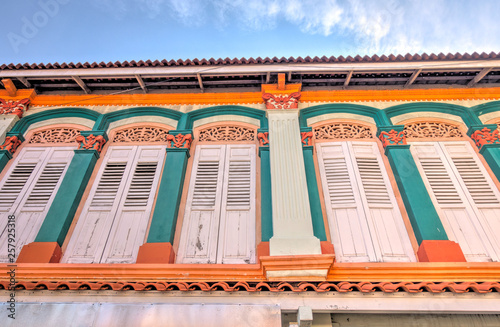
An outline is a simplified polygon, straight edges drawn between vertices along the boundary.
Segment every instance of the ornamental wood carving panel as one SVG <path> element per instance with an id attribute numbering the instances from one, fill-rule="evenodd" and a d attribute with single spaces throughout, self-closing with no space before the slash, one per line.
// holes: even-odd
<path id="1" fill-rule="evenodd" d="M 316 139 L 360 139 L 373 138 L 373 134 L 370 128 L 366 126 L 358 124 L 348 123 L 331 123 L 314 128 L 314 135 Z"/>
<path id="2" fill-rule="evenodd" d="M 200 131 L 199 136 L 199 141 L 211 142 L 226 141 L 254 141 L 256 137 L 256 130 L 240 126 L 230 125 L 226 125 L 224 126 L 219 126 L 207 128 Z"/>
<path id="3" fill-rule="evenodd" d="M 168 130 L 156 127 L 145 127 L 133 127 L 124 129 L 116 132 L 115 136 L 113 138 L 112 142 L 118 143 L 129 142 L 167 142 Z"/>
<path id="4" fill-rule="evenodd" d="M 80 134 L 80 130 L 75 128 L 53 128 L 33 133 L 28 143 L 31 144 L 61 143 L 72 143 L 76 141 L 76 137 Z"/>
<path id="5" fill-rule="evenodd" d="M 463 137 L 463 134 L 457 126 L 445 123 L 437 122 L 418 122 L 414 123 L 406 124 L 404 130 L 405 134 L 407 138 L 452 138 Z"/>

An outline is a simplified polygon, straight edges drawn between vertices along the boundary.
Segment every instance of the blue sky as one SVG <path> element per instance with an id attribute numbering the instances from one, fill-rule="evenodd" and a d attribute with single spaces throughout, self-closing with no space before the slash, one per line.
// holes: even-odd
<path id="1" fill-rule="evenodd" d="M 365 55 L 381 54 L 480 52 L 500 52 L 500 1 L 493 0 L 266 0 L 87 0 L 19 0 L 1 2 L 0 7 L 2 14 L 2 31 L 0 35 L 0 63 L 78 62 L 171 59 L 265 57 Z"/>

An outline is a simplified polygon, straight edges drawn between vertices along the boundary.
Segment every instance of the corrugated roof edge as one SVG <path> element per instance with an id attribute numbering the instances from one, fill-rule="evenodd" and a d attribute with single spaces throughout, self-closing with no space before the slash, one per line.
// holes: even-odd
<path id="1" fill-rule="evenodd" d="M 427 61 L 479 60 L 500 59 L 500 52 L 482 53 L 475 52 L 471 54 L 466 53 L 446 54 L 441 53 L 437 54 L 421 54 L 392 55 L 394 54 L 380 56 L 376 55 L 362 57 L 358 55 L 354 57 L 349 56 L 345 57 L 341 56 L 337 57 L 333 56 L 329 57 L 323 56 L 321 58 L 316 56 L 312 58 L 308 56 L 304 58 L 300 57 L 279 58 L 275 57 L 271 58 L 239 58 L 200 59 L 173 60 L 167 61 L 167 60 L 125 61 L 90 63 L 65 63 L 31 64 L 27 63 L 23 64 L 1 64 L 0 70 L 45 69 L 102 68 L 137 67 L 190 66 L 231 65 L 273 64 L 286 63 L 345 63 L 390 62 Z"/>

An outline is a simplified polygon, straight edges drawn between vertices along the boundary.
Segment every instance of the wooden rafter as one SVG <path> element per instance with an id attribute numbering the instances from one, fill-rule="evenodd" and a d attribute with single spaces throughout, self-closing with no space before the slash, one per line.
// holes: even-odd
<path id="1" fill-rule="evenodd" d="M 488 68 L 484 68 L 466 85 L 469 87 L 475 86 L 474 85 L 476 84 L 488 74 L 493 68 L 494 67 L 490 67 Z"/>
<path id="2" fill-rule="evenodd" d="M 351 72 L 350 70 L 346 76 L 343 87 L 346 88 L 349 84 L 353 74 L 353 70 L 351 70 Z"/>
<path id="3" fill-rule="evenodd" d="M 200 73 L 197 73 L 198 84 L 199 84 L 201 90 L 204 91 L 204 87 L 202 78 Z"/>
<path id="4" fill-rule="evenodd" d="M 147 87 L 144 82 L 141 76 L 139 75 L 135 75 L 135 77 L 137 80 L 144 93 L 148 93 L 148 91 Z"/>
<path id="5" fill-rule="evenodd" d="M 404 87 L 407 87 L 411 85 L 416 79 L 422 71 L 422 69 L 418 69 L 414 71 L 409 79 L 406 83 Z"/>
<path id="6" fill-rule="evenodd" d="M 91 92 L 91 91 L 83 81 L 80 77 L 76 76 L 72 76 L 73 80 L 81 87 L 86 94 L 90 94 Z"/>

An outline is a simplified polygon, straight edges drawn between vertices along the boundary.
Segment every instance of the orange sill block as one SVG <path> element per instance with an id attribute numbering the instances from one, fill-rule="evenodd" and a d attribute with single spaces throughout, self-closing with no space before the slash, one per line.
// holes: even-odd
<path id="1" fill-rule="evenodd" d="M 175 262 L 175 253 L 172 246 L 168 241 L 164 243 L 146 243 L 140 246 L 136 263 L 140 264 L 143 263 L 159 264 L 162 263 L 170 263 L 170 264 Z"/>
<path id="2" fill-rule="evenodd" d="M 28 244 L 24 245 L 20 252 L 16 263 L 58 263 L 62 256 L 62 252 L 60 247 L 57 242 L 33 242 Z"/>
<path id="3" fill-rule="evenodd" d="M 423 240 L 418 250 L 417 255 L 419 262 L 466 262 L 466 259 L 458 243 L 452 241 L 446 240 Z"/>

